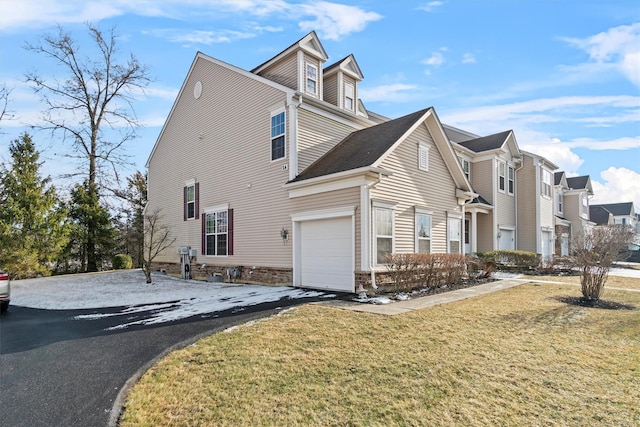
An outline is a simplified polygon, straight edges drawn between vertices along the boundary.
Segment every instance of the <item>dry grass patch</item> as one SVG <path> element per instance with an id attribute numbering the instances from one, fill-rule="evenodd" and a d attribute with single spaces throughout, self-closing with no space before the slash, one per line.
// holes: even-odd
<path id="1" fill-rule="evenodd" d="M 525 285 L 493 294 L 392 317 L 346 311 L 319 305 L 307 305 L 258 323 L 211 336 L 187 348 L 173 353 L 147 372 L 129 394 L 121 426 L 195 426 L 348 425 L 352 426 L 391 425 L 582 425 L 633 426 L 640 424 L 640 310 L 640 293 L 608 291 L 606 298 L 636 307 L 632 310 L 606 310 L 581 307 L 562 303 L 557 299 L 575 294 L 563 285 Z"/>
<path id="2" fill-rule="evenodd" d="M 640 278 L 632 278 L 616 276 L 609 276 L 605 284 L 603 294 L 603 298 L 606 299 L 607 297 L 608 288 L 619 288 L 640 290 Z M 580 285 L 580 276 L 523 276 L 525 278 L 536 281 L 545 281 L 569 283 L 571 284 Z"/>

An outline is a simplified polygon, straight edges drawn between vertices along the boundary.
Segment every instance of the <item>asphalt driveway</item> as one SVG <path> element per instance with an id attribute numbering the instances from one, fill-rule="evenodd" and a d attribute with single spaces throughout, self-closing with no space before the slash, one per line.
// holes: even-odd
<path id="1" fill-rule="evenodd" d="M 162 276 L 154 277 L 154 285 L 146 285 L 140 270 L 17 281 L 12 283 L 12 303 L 7 314 L 0 317 L 0 394 L 2 403 L 0 426 L 106 426 L 112 416 L 112 409 L 127 380 L 148 367 L 157 358 L 173 348 L 188 344 L 199 337 L 239 324 L 274 314 L 289 306 L 332 298 L 336 295 L 285 287 L 273 287 L 181 281 Z"/>

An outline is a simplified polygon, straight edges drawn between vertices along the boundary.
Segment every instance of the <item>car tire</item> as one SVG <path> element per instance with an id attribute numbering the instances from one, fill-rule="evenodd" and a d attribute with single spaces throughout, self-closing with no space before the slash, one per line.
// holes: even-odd
<path id="1" fill-rule="evenodd" d="M 9 306 L 9 302 L 8 301 L 4 301 L 0 303 L 0 314 L 4 314 L 7 310 Z"/>

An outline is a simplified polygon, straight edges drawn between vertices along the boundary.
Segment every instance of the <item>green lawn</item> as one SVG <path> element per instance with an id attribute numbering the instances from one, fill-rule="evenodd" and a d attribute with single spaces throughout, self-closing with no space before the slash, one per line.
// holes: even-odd
<path id="1" fill-rule="evenodd" d="M 504 291 L 396 316 L 384 316 L 348 311 L 321 305 L 309 305 L 287 311 L 278 316 L 211 336 L 168 356 L 143 376 L 128 396 L 121 426 L 272 426 L 313 425 L 387 426 L 391 425 L 488 426 L 559 425 L 584 426 L 640 426 L 640 292 L 607 290 L 604 299 L 636 307 L 624 310 L 609 310 L 569 305 L 560 301 L 561 297 L 579 296 L 579 289 L 572 286 L 527 284 Z"/>

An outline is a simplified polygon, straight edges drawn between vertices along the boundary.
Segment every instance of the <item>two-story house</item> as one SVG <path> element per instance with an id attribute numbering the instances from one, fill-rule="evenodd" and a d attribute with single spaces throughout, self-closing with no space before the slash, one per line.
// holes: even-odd
<path id="1" fill-rule="evenodd" d="M 592 208 L 596 208 L 603 209 L 611 213 L 613 220 L 613 224 L 627 225 L 635 231 L 637 228 L 637 218 L 633 202 L 625 202 L 621 203 L 601 204 L 591 205 Z M 600 223 L 594 220 L 598 225 Z"/>
<path id="2" fill-rule="evenodd" d="M 593 191 L 589 175 L 573 177 L 567 177 L 564 171 L 554 173 L 554 181 L 556 194 L 555 199 L 556 224 L 555 228 L 556 236 L 556 255 L 564 256 L 568 254 L 571 237 L 579 233 L 584 233 L 596 224 L 590 220 L 589 199 L 593 195 Z"/>
<path id="3" fill-rule="evenodd" d="M 160 210 L 163 220 L 177 239 L 176 246 L 164 252 L 156 259 L 167 267 L 178 263 L 177 246 L 188 246 L 197 250 L 197 263 L 205 273 L 222 272 L 229 266 L 241 267 L 244 280 L 354 292 L 356 283 L 375 280 L 375 272 L 385 271 L 385 255 L 394 252 L 437 252 L 462 253 L 466 202 L 477 197 L 433 108 L 428 108 L 391 120 L 366 110 L 357 93 L 362 74 L 353 54 L 327 67 L 328 55 L 313 31 L 250 72 L 202 53 L 197 53 L 148 160 L 148 213 Z M 502 190 L 508 197 L 509 189 L 506 173 Z"/>
<path id="4" fill-rule="evenodd" d="M 521 151 L 522 157 L 522 164 L 516 169 L 517 175 L 517 213 L 518 249 L 541 254 L 543 259 L 552 259 L 555 251 L 555 223 L 554 200 L 555 196 L 554 171 L 559 167 L 542 156 L 526 151 Z"/>
<path id="5" fill-rule="evenodd" d="M 466 213 L 465 220 L 467 233 L 466 253 L 483 252 L 502 249 L 517 249 L 517 232 L 516 171 L 522 160 L 515 136 L 511 130 L 491 135 L 480 137 L 446 125 L 445 130 L 451 141 L 464 171 L 478 197 L 469 202 L 465 208 Z"/>

